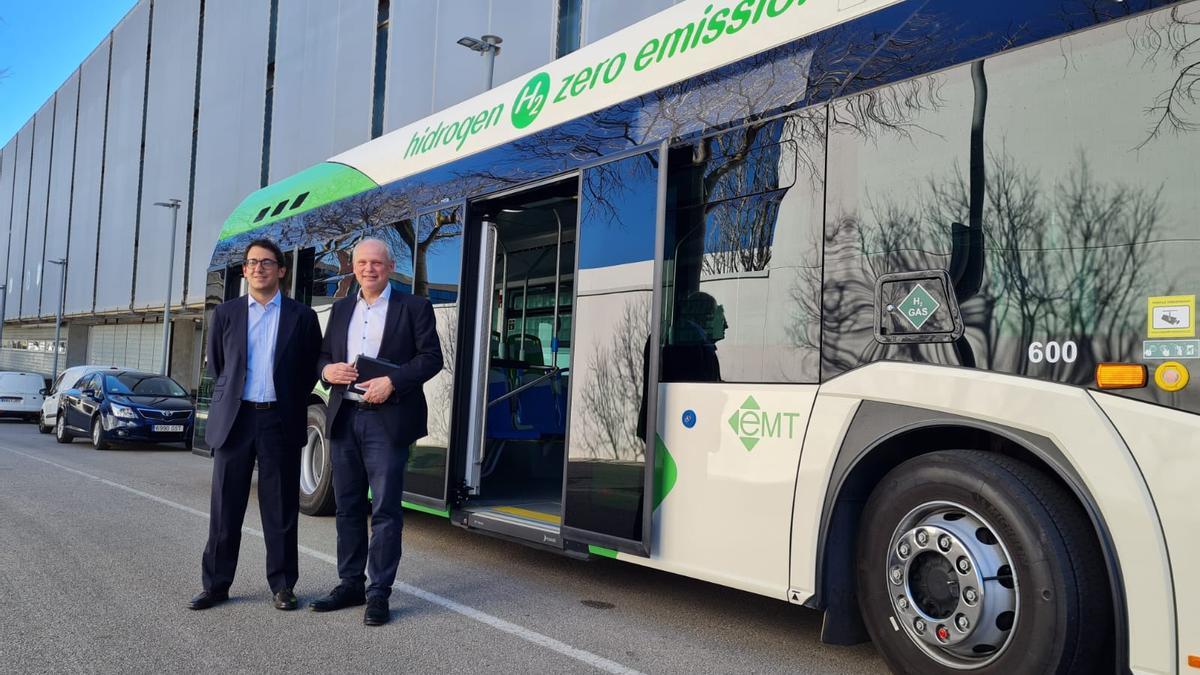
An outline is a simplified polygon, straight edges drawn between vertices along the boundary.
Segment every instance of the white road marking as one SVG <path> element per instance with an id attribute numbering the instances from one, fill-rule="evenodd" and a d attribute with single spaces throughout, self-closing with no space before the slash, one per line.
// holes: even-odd
<path id="1" fill-rule="evenodd" d="M 606 672 L 624 675 L 642 675 L 638 671 L 585 650 L 570 645 L 545 635 L 428 591 L 402 582 L 398 582 L 393 585 L 394 590 L 416 597 L 542 647 Z M 37 461 L 114 488 L 205 519 L 210 518 L 208 513 L 71 467 L 0 445 L 1 449 L 13 454 Z M 336 557 L 305 546 L 298 546 L 299 552 L 336 566 Z M 259 530 L 243 526 L 242 532 L 263 539 L 263 533 Z"/>

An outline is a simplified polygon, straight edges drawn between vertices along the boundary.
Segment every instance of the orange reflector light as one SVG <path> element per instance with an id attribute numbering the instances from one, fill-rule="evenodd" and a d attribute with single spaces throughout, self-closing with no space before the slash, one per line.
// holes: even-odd
<path id="1" fill-rule="evenodd" d="M 1124 389 L 1145 387 L 1147 382 L 1147 371 L 1145 366 L 1140 364 L 1112 363 L 1100 363 L 1096 369 L 1096 378 L 1097 386 L 1102 389 Z"/>
<path id="2" fill-rule="evenodd" d="M 1194 655 L 1188 655 L 1188 666 L 1195 668 L 1200 668 L 1200 656 Z"/>

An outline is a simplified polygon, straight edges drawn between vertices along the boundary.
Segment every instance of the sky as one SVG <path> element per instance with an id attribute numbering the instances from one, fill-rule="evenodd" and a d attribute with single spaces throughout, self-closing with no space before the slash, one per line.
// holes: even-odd
<path id="1" fill-rule="evenodd" d="M 52 95 L 135 4 L 135 0 L 0 0 L 0 70 L 8 69 L 6 75 L 0 77 L 0 147 L 4 146 Z"/>

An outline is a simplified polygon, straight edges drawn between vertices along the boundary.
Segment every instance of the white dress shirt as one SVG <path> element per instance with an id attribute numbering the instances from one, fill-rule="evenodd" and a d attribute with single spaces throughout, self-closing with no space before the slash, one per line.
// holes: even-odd
<path id="1" fill-rule="evenodd" d="M 241 399 L 258 402 L 272 402 L 277 399 L 273 380 L 273 368 L 281 304 L 281 294 L 278 290 L 273 298 L 264 305 L 256 301 L 253 296 L 248 294 L 247 344 L 247 371 Z"/>
<path id="2" fill-rule="evenodd" d="M 390 282 L 374 302 L 368 305 L 360 289 L 353 314 L 350 321 L 347 341 L 347 362 L 352 363 L 359 354 L 374 358 L 378 357 L 386 319 L 391 289 Z"/>

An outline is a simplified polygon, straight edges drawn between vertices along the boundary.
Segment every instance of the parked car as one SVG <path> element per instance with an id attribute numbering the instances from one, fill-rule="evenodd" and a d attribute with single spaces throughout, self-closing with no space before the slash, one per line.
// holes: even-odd
<path id="1" fill-rule="evenodd" d="M 45 380 L 42 375 L 22 372 L 0 372 L 0 416 L 17 417 L 29 420 L 35 420 L 39 415 L 46 385 Z"/>
<path id="2" fill-rule="evenodd" d="M 94 371 L 103 370 L 118 370 L 116 366 L 88 365 L 73 366 L 62 371 L 54 381 L 44 399 L 38 421 L 38 430 L 42 433 L 50 433 L 55 426 L 59 408 L 59 397 L 64 390 L 74 388 L 84 375 Z"/>
<path id="3" fill-rule="evenodd" d="M 190 449 L 194 419 L 194 404 L 186 390 L 171 378 L 156 374 L 126 370 L 106 371 L 87 373 L 73 388 L 65 389 L 60 396 L 60 411 L 55 424 L 55 436 L 59 443 L 70 443 L 76 435 L 89 436 L 95 449 L 108 449 L 113 442 L 134 441 L 159 443 L 180 442 Z"/>

